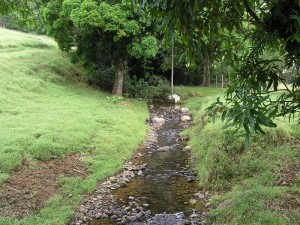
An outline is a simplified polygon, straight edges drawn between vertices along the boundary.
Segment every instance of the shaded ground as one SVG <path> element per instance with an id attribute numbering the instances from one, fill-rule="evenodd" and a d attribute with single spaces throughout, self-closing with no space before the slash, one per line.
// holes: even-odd
<path id="1" fill-rule="evenodd" d="M 61 174 L 67 177 L 78 176 L 85 177 L 87 176 L 87 172 L 80 160 L 80 156 L 78 155 L 66 156 L 63 160 L 57 159 L 43 162 L 39 162 L 34 165 L 30 165 L 28 162 L 24 161 L 21 169 L 13 174 L 8 182 L 1 187 L 0 194 L 0 217 L 7 217 L 22 218 L 28 216 L 34 212 L 39 210 L 44 207 L 45 202 L 52 196 L 56 194 L 59 190 L 58 179 Z"/>

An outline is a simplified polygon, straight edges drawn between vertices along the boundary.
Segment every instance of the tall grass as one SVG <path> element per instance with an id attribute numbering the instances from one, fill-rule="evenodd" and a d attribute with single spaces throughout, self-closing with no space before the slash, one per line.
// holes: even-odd
<path id="1" fill-rule="evenodd" d="M 30 35 L 4 29 L 0 29 L 0 122 L 1 126 L 0 133 L 0 184 L 9 179 L 9 174 L 20 167 L 23 159 L 31 161 L 38 160 L 47 160 L 53 157 L 63 157 L 68 154 L 81 153 L 85 163 L 91 175 L 84 181 L 73 178 L 64 180 L 64 186 L 59 195 L 49 201 L 46 207 L 40 213 L 21 221 L 16 221 L 9 219 L 0 218 L 0 224 L 66 224 L 72 214 L 72 210 L 80 200 L 80 195 L 84 191 L 92 191 L 95 187 L 96 181 L 115 172 L 130 155 L 137 146 L 145 137 L 147 128 L 144 122 L 148 116 L 146 103 L 138 101 L 122 101 L 116 103 L 107 99 L 108 94 L 97 91 L 76 81 L 83 75 L 81 69 L 75 66 L 58 50 L 56 45 L 51 39 L 41 36 Z M 74 193 L 74 199 L 63 199 L 67 191 Z"/>
<path id="2" fill-rule="evenodd" d="M 300 218 L 296 208 L 299 210 L 300 182 L 299 177 L 293 177 L 293 181 L 288 181 L 288 185 L 281 185 L 280 179 L 285 179 L 284 175 L 291 165 L 299 165 L 300 161 L 300 128 L 296 121 L 290 121 L 280 118 L 276 121 L 278 127 L 274 129 L 265 128 L 266 135 L 252 135 L 252 140 L 250 149 L 244 150 L 244 132 L 231 129 L 222 130 L 224 124 L 218 119 L 216 123 L 212 123 L 210 119 L 202 117 L 205 109 L 219 94 L 213 91 L 211 96 L 208 94 L 201 97 L 188 99 L 187 105 L 192 109 L 196 110 L 194 114 L 194 121 L 195 125 L 189 132 L 191 138 L 190 145 L 192 146 L 196 169 L 198 173 L 198 178 L 199 186 L 205 190 L 216 191 L 222 194 L 216 195 L 213 199 L 213 209 L 210 213 L 211 222 L 215 224 L 300 224 Z M 227 199 L 231 199 L 233 203 L 227 207 L 219 208 L 218 204 Z M 292 199 L 296 197 L 299 203 L 291 203 Z M 203 89 L 198 89 L 199 93 Z"/>

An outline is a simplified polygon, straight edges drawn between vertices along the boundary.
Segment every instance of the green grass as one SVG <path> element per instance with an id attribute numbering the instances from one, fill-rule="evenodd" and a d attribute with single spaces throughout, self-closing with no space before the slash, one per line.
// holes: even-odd
<path id="1" fill-rule="evenodd" d="M 48 160 L 54 156 L 63 158 L 66 154 L 81 153 L 84 158 L 84 162 L 91 175 L 84 181 L 78 178 L 61 178 L 62 189 L 59 194 L 49 200 L 45 208 L 41 211 L 28 218 L 21 220 L 15 220 L 7 218 L 0 218 L 0 224 L 66 224 L 80 200 L 82 192 L 91 192 L 96 187 L 96 181 L 112 174 L 122 166 L 124 160 L 128 159 L 139 143 L 145 138 L 147 129 L 144 122 L 148 115 L 146 104 L 140 101 L 121 101 L 115 102 L 108 99 L 109 94 L 100 92 L 78 82 L 82 75 L 82 70 L 73 65 L 58 49 L 54 41 L 46 37 L 25 34 L 0 28 L 0 68 L 1 72 L 0 81 L 0 122 L 1 126 L 0 133 L 0 185 L 9 179 L 9 175 L 15 170 L 19 168 L 23 159 L 31 161 L 42 160 Z M 73 198 L 66 197 L 69 193 L 73 193 Z"/>
<path id="2" fill-rule="evenodd" d="M 220 194 L 213 197 L 213 209 L 210 213 L 211 222 L 217 224 L 300 224 L 300 215 L 295 210 L 300 206 L 300 179 L 295 176 L 292 183 L 287 186 L 282 186 L 277 184 L 285 169 L 291 164 L 300 165 L 300 128 L 296 121 L 290 122 L 282 118 L 276 120 L 278 127 L 274 129 L 265 128 L 266 135 L 252 135 L 251 147 L 247 150 L 244 150 L 244 133 L 242 130 L 238 132 L 232 129 L 222 130 L 223 124 L 219 119 L 213 124 L 210 119 L 202 117 L 207 106 L 221 94 L 220 89 L 218 94 L 216 89 L 209 94 L 209 89 L 198 88 L 198 93 L 205 92 L 208 94 L 203 94 L 196 98 L 189 98 L 187 101 L 187 106 L 194 110 L 194 120 L 195 126 L 188 131 L 191 138 L 189 143 L 192 147 L 196 170 L 198 174 L 198 181 L 200 187 L 211 192 L 218 191 Z M 230 199 L 234 202 L 229 207 L 223 208 L 217 208 L 218 204 L 226 199 Z M 297 199 L 297 203 L 290 204 L 292 195 Z"/>

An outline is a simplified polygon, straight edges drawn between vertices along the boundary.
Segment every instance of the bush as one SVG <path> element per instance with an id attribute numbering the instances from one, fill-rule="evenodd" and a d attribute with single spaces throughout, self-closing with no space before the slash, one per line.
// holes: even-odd
<path id="1" fill-rule="evenodd" d="M 132 77 L 126 76 L 124 82 L 124 92 L 128 97 L 141 98 L 147 99 L 151 101 L 156 100 L 166 100 L 168 96 L 171 92 L 171 89 L 169 83 L 166 79 L 156 75 L 147 75 L 145 78 L 137 79 L 136 75 Z"/>
<path id="2" fill-rule="evenodd" d="M 111 66 L 102 65 L 102 66 L 96 69 L 94 69 L 91 67 L 88 69 L 86 74 L 88 78 L 88 83 L 91 84 L 98 86 L 103 90 L 107 91 L 111 91 L 113 87 L 115 75 L 116 72 L 115 67 Z"/>

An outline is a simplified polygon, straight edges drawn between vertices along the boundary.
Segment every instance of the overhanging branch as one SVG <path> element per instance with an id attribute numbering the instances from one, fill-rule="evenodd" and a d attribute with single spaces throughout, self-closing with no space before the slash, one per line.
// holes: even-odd
<path id="1" fill-rule="evenodd" d="M 262 27 L 260 28 L 265 28 L 265 24 L 261 21 L 254 11 L 253 11 L 249 5 L 248 1 L 247 0 L 243 0 L 243 4 L 244 4 L 246 10 L 249 14 L 254 20 L 254 24 L 257 26 Z"/>

